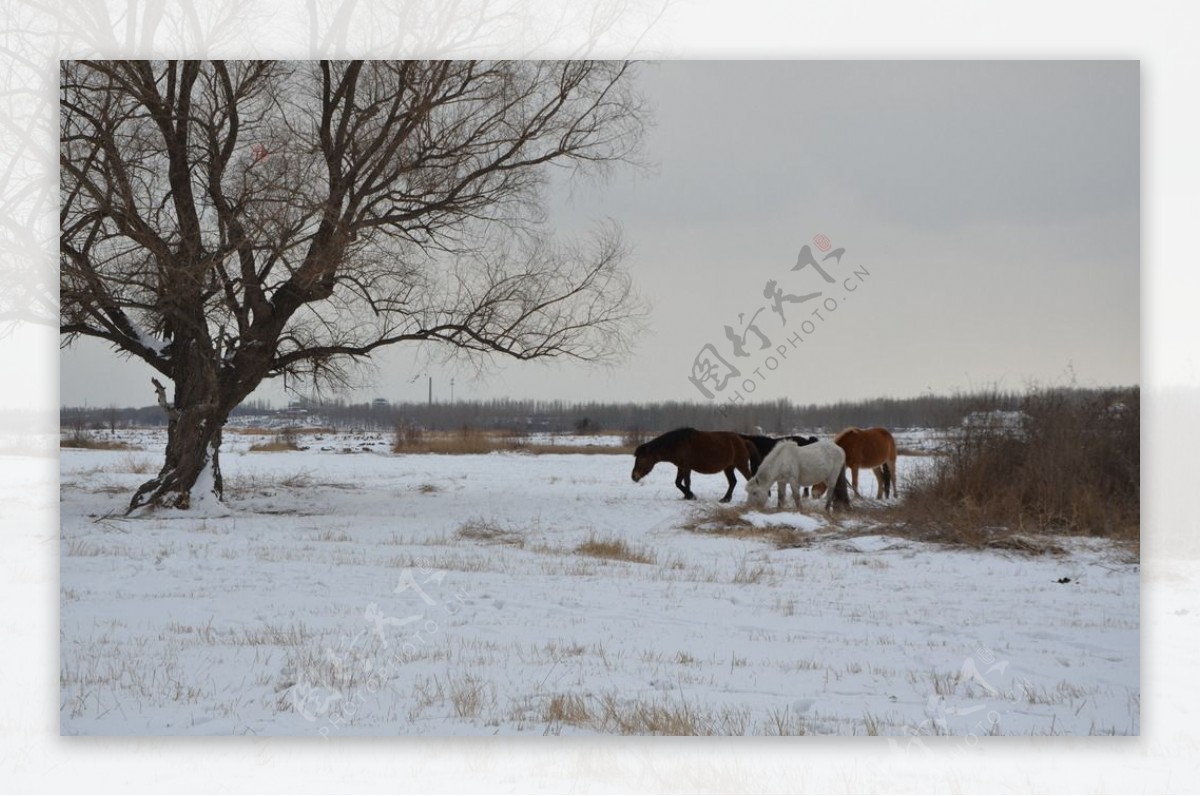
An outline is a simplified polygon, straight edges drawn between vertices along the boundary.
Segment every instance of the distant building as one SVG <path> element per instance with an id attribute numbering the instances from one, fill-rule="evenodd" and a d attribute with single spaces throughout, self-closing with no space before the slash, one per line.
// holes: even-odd
<path id="1" fill-rule="evenodd" d="M 390 408 L 390 403 L 387 399 L 379 397 L 373 400 L 370 407 L 374 410 L 385 410 Z"/>

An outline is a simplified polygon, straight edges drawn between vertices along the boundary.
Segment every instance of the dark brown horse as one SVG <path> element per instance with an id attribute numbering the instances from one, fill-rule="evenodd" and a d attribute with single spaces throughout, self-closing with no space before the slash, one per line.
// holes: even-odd
<path id="1" fill-rule="evenodd" d="M 728 489 L 720 502 L 729 502 L 736 484 L 735 469 L 748 480 L 761 461 L 756 448 L 736 433 L 699 431 L 692 428 L 681 428 L 666 433 L 636 448 L 632 479 L 637 482 L 647 475 L 658 462 L 669 462 L 678 468 L 675 484 L 686 499 L 696 499 L 690 488 L 691 471 L 705 474 L 724 472 L 728 480 Z"/>
<path id="2" fill-rule="evenodd" d="M 852 427 L 844 430 L 835 438 L 835 442 L 842 447 L 846 455 L 846 466 L 851 470 L 851 481 L 855 494 L 859 495 L 858 484 L 858 470 L 863 467 L 871 468 L 876 476 L 877 486 L 877 500 L 898 494 L 896 483 L 896 470 L 897 448 L 894 438 L 887 429 L 880 427 L 865 429 Z M 813 488 L 813 495 L 819 497 L 823 490 L 823 485 L 818 485 Z"/>

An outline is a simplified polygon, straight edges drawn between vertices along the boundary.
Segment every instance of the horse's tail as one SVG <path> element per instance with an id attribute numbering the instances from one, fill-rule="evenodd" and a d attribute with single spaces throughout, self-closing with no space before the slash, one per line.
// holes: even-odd
<path id="1" fill-rule="evenodd" d="M 882 474 L 882 485 L 883 494 L 885 498 L 889 497 L 893 489 L 893 472 L 890 463 L 885 462 L 879 466 Z"/>
<path id="2" fill-rule="evenodd" d="M 743 444 L 746 449 L 749 461 L 749 469 L 751 477 L 757 474 L 762 461 L 762 456 L 757 445 L 754 441 L 742 437 Z"/>
<path id="3" fill-rule="evenodd" d="M 847 482 L 844 465 L 839 472 L 834 488 L 834 504 L 846 507 L 850 507 L 850 502 Z"/>
<path id="4" fill-rule="evenodd" d="M 884 497 L 898 497 L 898 493 L 896 481 L 897 469 L 898 447 L 893 434 L 881 426 L 880 430 L 886 442 L 886 460 L 882 466 L 886 476 L 884 487 Z"/>

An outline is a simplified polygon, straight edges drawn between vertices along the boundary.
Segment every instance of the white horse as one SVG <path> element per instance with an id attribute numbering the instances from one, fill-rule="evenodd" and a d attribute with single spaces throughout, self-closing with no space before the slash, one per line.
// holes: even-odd
<path id="1" fill-rule="evenodd" d="M 796 508 L 800 509 L 801 501 L 800 487 L 822 483 L 835 484 L 844 471 L 845 453 L 841 447 L 829 440 L 823 440 L 801 447 L 791 440 L 779 442 L 762 461 L 756 473 L 746 484 L 748 499 L 759 506 L 765 504 L 771 484 L 778 484 L 778 506 L 783 507 L 787 485 L 791 487 Z M 835 490 L 829 489 L 825 503 L 826 512 L 831 510 Z"/>

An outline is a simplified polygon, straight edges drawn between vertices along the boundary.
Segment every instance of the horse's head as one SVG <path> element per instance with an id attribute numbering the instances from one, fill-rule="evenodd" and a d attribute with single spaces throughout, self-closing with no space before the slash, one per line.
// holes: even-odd
<path id="1" fill-rule="evenodd" d="M 810 493 L 813 498 L 819 498 L 823 496 L 827 490 L 827 485 L 824 481 L 811 486 Z"/>
<path id="2" fill-rule="evenodd" d="M 632 480 L 637 483 L 652 470 L 658 460 L 647 452 L 644 445 L 637 447 L 634 453 L 635 457 L 635 461 L 632 473 Z"/>
<path id="3" fill-rule="evenodd" d="M 753 504 L 758 505 L 764 505 L 768 495 L 768 485 L 760 484 L 757 479 L 753 478 L 746 482 L 746 489 L 748 501 Z"/>

